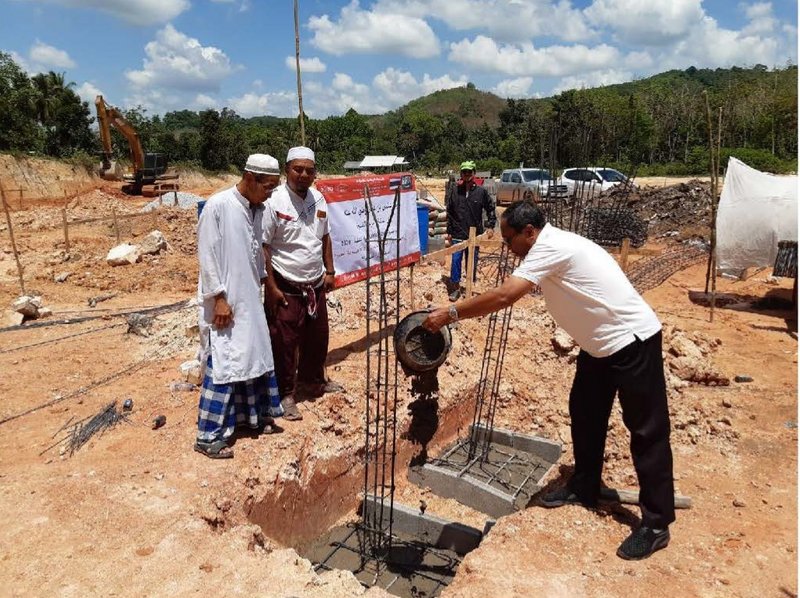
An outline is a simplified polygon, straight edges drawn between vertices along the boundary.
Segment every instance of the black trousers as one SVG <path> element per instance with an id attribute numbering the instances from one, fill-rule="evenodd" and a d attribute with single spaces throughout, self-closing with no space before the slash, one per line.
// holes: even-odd
<path id="1" fill-rule="evenodd" d="M 567 486 L 587 504 L 595 504 L 599 496 L 607 430 L 614 397 L 618 394 L 622 410 L 623 420 L 631 435 L 631 452 L 640 487 L 639 501 L 642 513 L 642 524 L 654 528 L 664 528 L 675 520 L 674 505 L 673 462 L 669 438 L 670 428 L 662 354 L 662 334 L 660 332 L 645 340 L 637 340 L 608 357 L 596 358 L 581 350 L 577 360 L 577 369 L 570 394 L 569 405 L 576 471 Z"/>

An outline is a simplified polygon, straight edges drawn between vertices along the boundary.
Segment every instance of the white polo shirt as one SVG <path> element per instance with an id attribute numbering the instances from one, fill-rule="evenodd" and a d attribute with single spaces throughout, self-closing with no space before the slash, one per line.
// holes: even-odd
<path id="1" fill-rule="evenodd" d="M 607 357 L 637 339 L 644 340 L 661 330 L 661 324 L 654 312 L 633 287 L 614 259 L 607 251 L 588 239 L 546 224 L 528 253 L 513 274 L 540 286 L 548 309 L 555 320 L 587 353 L 594 357 Z"/>
<path id="2" fill-rule="evenodd" d="M 272 267 L 288 280 L 300 283 L 311 283 L 317 281 L 324 273 L 322 239 L 329 231 L 326 200 L 323 195 L 313 187 L 309 189 L 305 199 L 293 192 L 286 183 L 275 189 L 265 204 L 263 219 L 263 243 L 269 246 L 272 258 Z"/>

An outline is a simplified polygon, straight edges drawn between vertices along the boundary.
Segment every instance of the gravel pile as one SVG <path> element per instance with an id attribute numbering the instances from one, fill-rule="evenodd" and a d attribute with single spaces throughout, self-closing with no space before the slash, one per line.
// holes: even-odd
<path id="1" fill-rule="evenodd" d="M 177 194 L 172 192 L 168 192 L 148 204 L 142 208 L 142 212 L 148 212 L 159 208 L 163 206 L 174 207 L 177 195 L 177 207 L 184 209 L 194 209 L 199 201 L 205 201 L 205 198 L 199 196 L 191 193 L 178 191 Z"/>

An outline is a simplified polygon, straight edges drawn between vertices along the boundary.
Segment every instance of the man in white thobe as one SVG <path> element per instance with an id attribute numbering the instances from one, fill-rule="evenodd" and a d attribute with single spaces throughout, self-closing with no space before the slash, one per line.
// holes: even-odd
<path id="1" fill-rule="evenodd" d="M 261 302 L 260 289 L 267 276 L 261 244 L 263 205 L 280 181 L 280 169 L 276 159 L 266 154 L 253 154 L 248 159 L 241 180 L 237 185 L 216 194 L 207 200 L 198 222 L 198 253 L 200 269 L 199 286 L 201 347 L 206 368 L 200 396 L 196 450 L 211 458 L 231 458 L 234 452 L 227 442 L 239 424 L 271 432 L 274 422 L 269 415 L 280 415 L 281 411 L 270 338 Z"/>

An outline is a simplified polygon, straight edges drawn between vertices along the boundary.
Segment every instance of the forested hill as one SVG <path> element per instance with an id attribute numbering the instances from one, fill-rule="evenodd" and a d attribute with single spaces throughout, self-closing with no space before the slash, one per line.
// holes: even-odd
<path id="1" fill-rule="evenodd" d="M 557 168 L 592 163 L 615 165 L 625 170 L 637 167 L 639 174 L 694 174 L 706 172 L 708 145 L 706 95 L 716 124 L 721 107 L 723 165 L 728 155 L 735 155 L 756 168 L 773 172 L 797 171 L 797 67 L 793 65 L 771 70 L 759 64 L 751 68 L 673 70 L 632 82 L 591 89 L 566 91 L 550 98 L 506 100 L 478 89 L 472 84 L 420 97 L 393 111 L 380 115 L 361 115 L 352 109 L 341 116 L 306 120 L 306 143 L 316 150 L 321 171 L 340 172 L 344 161 L 361 159 L 365 154 L 395 154 L 405 156 L 417 170 L 435 171 L 452 168 L 465 159 L 476 160 L 480 169 L 497 171 L 520 162 Z M 94 108 L 79 100 L 65 74 L 48 73 L 29 77 L 8 55 L 0 52 L 0 150 L 49 155 L 93 163 L 100 146 L 91 128 Z M 124 111 L 138 132 L 146 151 L 167 153 L 169 159 L 216 171 L 240 166 L 250 152 L 268 152 L 282 159 L 287 148 L 300 142 L 299 119 L 268 116 L 242 118 L 231 110 L 179 111 L 150 116 L 140 108 Z M 123 159 L 128 153 L 127 142 L 114 131 L 115 150 Z"/>

